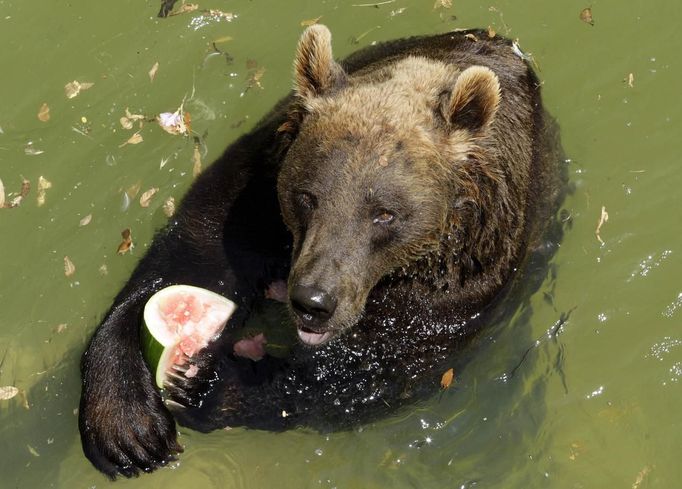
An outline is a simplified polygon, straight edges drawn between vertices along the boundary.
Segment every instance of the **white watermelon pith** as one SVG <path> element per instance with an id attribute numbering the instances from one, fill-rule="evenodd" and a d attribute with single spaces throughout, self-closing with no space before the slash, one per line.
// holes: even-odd
<path id="1" fill-rule="evenodd" d="M 219 336 L 237 306 L 227 298 L 202 288 L 186 285 L 174 285 L 161 290 L 152 296 L 147 303 L 144 310 L 144 325 L 142 339 L 143 354 L 155 375 L 156 385 L 162 389 L 168 371 L 173 365 L 184 366 L 194 354 L 202 349 Z M 186 364 L 188 377 L 196 373 L 196 368 Z"/>

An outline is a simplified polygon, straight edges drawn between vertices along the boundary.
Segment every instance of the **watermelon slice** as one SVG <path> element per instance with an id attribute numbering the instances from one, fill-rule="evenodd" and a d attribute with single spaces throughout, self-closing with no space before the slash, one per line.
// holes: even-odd
<path id="1" fill-rule="evenodd" d="M 198 368 L 191 363 L 191 358 L 219 336 L 228 320 L 236 309 L 236 305 L 229 299 L 205 289 L 187 285 L 174 285 L 163 289 L 152 296 L 147 303 L 144 310 L 144 326 L 142 330 L 142 349 L 144 357 L 155 376 L 156 385 L 162 389 L 169 370 L 176 365 L 188 377 L 195 375 Z"/>

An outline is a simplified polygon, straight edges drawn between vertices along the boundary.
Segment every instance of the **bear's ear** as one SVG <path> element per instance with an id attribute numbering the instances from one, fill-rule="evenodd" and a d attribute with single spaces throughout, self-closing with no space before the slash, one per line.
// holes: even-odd
<path id="1" fill-rule="evenodd" d="M 500 102 L 500 87 L 498 77 L 491 69 L 481 66 L 474 66 L 462 71 L 455 83 L 450 99 L 442 109 L 443 115 L 452 125 L 456 129 L 465 129 L 477 133 L 484 129 L 493 121 Z"/>
<path id="2" fill-rule="evenodd" d="M 306 28 L 299 41 L 294 66 L 294 89 L 297 95 L 305 99 L 322 95 L 342 85 L 345 81 L 346 76 L 341 66 L 336 63 L 333 58 L 331 43 L 331 33 L 326 26 L 317 24 Z"/>

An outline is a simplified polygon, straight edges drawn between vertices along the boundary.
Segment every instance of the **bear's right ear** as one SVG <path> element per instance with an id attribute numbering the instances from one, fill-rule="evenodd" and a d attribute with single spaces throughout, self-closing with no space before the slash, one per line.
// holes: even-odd
<path id="1" fill-rule="evenodd" d="M 498 77 L 491 69 L 481 66 L 473 66 L 462 71 L 456 81 L 449 100 L 441 108 L 444 118 L 456 129 L 463 129 L 468 130 L 475 134 L 479 133 L 491 124 L 497 112 L 500 101 L 500 86 Z"/>
<path id="2" fill-rule="evenodd" d="M 300 98 L 307 99 L 322 95 L 344 84 L 346 77 L 344 70 L 333 59 L 331 43 L 331 33 L 325 25 L 316 24 L 307 28 L 302 35 L 299 41 L 294 66 L 294 91 Z"/>

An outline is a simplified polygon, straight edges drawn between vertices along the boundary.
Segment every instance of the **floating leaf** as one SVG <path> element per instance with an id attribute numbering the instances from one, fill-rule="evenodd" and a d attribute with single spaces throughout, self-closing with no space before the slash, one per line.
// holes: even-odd
<path id="1" fill-rule="evenodd" d="M 313 19 L 302 20 L 300 23 L 301 26 L 306 27 L 314 25 L 318 23 L 322 17 L 323 16 L 319 16 Z"/>
<path id="2" fill-rule="evenodd" d="M 198 10 L 199 6 L 198 4 L 183 4 L 176 10 L 169 13 L 168 12 L 168 16 L 173 16 L 180 15 L 186 13 L 192 12 Z"/>
<path id="3" fill-rule="evenodd" d="M 0 400 L 7 400 L 11 399 L 16 396 L 19 392 L 19 388 L 12 386 L 2 386 L 4 387 L 0 387 Z"/>
<path id="4" fill-rule="evenodd" d="M 134 145 L 141 143 L 143 141 L 143 137 L 141 135 L 139 131 L 133 134 L 128 140 L 120 145 L 119 144 L 119 148 L 123 147 L 129 144 Z"/>
<path id="5" fill-rule="evenodd" d="M 50 109 L 47 103 L 43 103 L 41 106 L 37 115 L 38 119 L 42 122 L 46 122 L 50 120 Z"/>
<path id="6" fill-rule="evenodd" d="M 42 176 L 39 176 L 38 187 L 37 204 L 39 207 L 45 204 L 46 194 L 46 190 L 52 187 L 52 183 L 46 179 Z"/>
<path id="7" fill-rule="evenodd" d="M 584 8 L 580 13 L 579 17 L 582 21 L 591 25 L 592 26 L 594 26 L 594 22 L 592 14 L 591 8 L 587 7 L 589 8 Z"/>
<path id="8" fill-rule="evenodd" d="M 224 20 L 228 22 L 230 22 L 236 18 L 236 16 L 232 13 L 214 9 L 210 9 L 206 11 L 209 15 L 214 17 L 218 20 Z"/>
<path id="9" fill-rule="evenodd" d="M 201 173 L 202 169 L 201 154 L 200 149 L 200 145 L 198 141 L 195 141 L 194 149 L 193 154 L 193 168 L 192 172 L 194 177 L 198 176 Z"/>
<path id="10" fill-rule="evenodd" d="M 159 188 L 150 188 L 150 189 L 144 192 L 140 198 L 140 203 L 141 207 L 146 208 L 150 205 L 150 202 L 152 198 L 159 190 Z"/>
<path id="11" fill-rule="evenodd" d="M 125 116 L 120 118 L 120 122 L 121 126 L 125 129 L 132 129 L 133 125 L 135 121 L 140 121 L 139 127 L 142 128 L 143 122 L 146 118 L 144 115 L 138 114 L 134 114 L 130 113 L 129 109 L 127 107 L 125 110 Z"/>
<path id="12" fill-rule="evenodd" d="M 5 205 L 5 192 L 3 183 L 1 179 L 0 180 L 0 208 L 4 207 Z"/>
<path id="13" fill-rule="evenodd" d="M 24 148 L 24 151 L 26 155 L 32 156 L 39 155 L 44 153 L 44 151 L 36 148 L 33 146 L 33 142 L 31 141 L 30 140 Z"/>
<path id="14" fill-rule="evenodd" d="M 151 82 L 153 82 L 155 78 L 157 72 L 159 68 L 159 63 L 158 61 L 154 63 L 154 64 L 149 71 L 148 74 Z"/>
<path id="15" fill-rule="evenodd" d="M 76 97 L 82 90 L 86 90 L 92 87 L 95 83 L 84 82 L 82 83 L 74 80 L 74 81 L 67 83 L 64 88 L 66 97 L 70 99 Z"/>
<path id="16" fill-rule="evenodd" d="M 76 269 L 75 265 L 74 264 L 68 256 L 64 256 L 64 272 L 66 277 L 70 277 L 71 276 L 75 273 Z"/>
<path id="17" fill-rule="evenodd" d="M 629 73 L 627 79 L 627 83 L 630 88 L 634 88 L 634 75 L 633 73 Z"/>
<path id="18" fill-rule="evenodd" d="M 26 445 L 29 452 L 35 457 L 40 457 L 40 455 L 35 448 L 34 448 L 30 445 L 26 444 L 28 445 Z"/>
<path id="19" fill-rule="evenodd" d="M 448 9 L 452 8 L 452 0 L 436 0 L 436 1 L 433 8 L 435 9 L 438 8 L 443 8 Z"/>
<path id="20" fill-rule="evenodd" d="M 65 323 L 61 323 L 55 327 L 55 332 L 58 334 L 60 334 L 64 332 L 67 328 L 67 324 Z"/>
<path id="21" fill-rule="evenodd" d="M 86 226 L 91 222 L 92 218 L 92 214 L 88 214 L 79 221 L 79 226 L 84 227 L 82 226 Z"/>
<path id="22" fill-rule="evenodd" d="M 602 239 L 600 235 L 600 232 L 601 228 L 604 223 L 608 222 L 609 216 L 604 205 L 601 208 L 601 213 L 599 222 L 595 231 L 595 234 L 600 244 L 603 246 L 605 243 Z"/>
<path id="23" fill-rule="evenodd" d="M 117 253 L 122 255 L 130 251 L 134 247 L 132 239 L 131 231 L 128 227 L 120 233 L 123 239 L 119 246 L 118 245 Z"/>
<path id="24" fill-rule="evenodd" d="M 454 377 L 454 369 L 450 368 L 442 375 L 440 384 L 442 389 L 448 389 L 451 385 L 453 381 Z"/>
<path id="25" fill-rule="evenodd" d="M 175 211 L 175 200 L 173 197 L 169 197 L 164 203 L 163 207 L 163 211 L 166 216 L 170 218 L 174 215 Z"/>
<path id="26" fill-rule="evenodd" d="M 177 135 L 184 135 L 188 134 L 190 129 L 189 124 L 190 117 L 188 112 L 183 112 L 183 104 L 173 113 L 169 112 L 159 114 L 156 119 L 162 129 L 170 134 Z"/>

